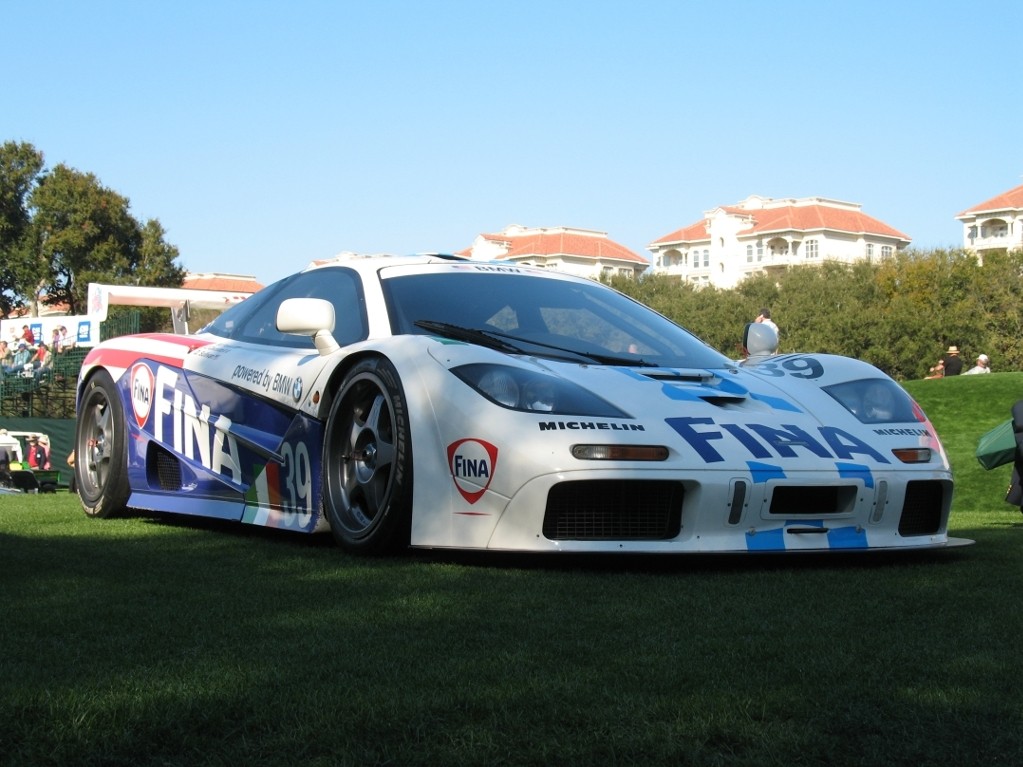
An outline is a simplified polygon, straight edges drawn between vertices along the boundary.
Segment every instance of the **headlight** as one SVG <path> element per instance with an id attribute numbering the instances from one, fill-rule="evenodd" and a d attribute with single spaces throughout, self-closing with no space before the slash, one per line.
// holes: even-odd
<path id="1" fill-rule="evenodd" d="M 572 415 L 587 415 L 614 418 L 626 418 L 630 416 L 598 396 L 576 384 L 554 376 L 511 366 L 491 364 L 471 364 L 454 368 L 450 371 L 486 398 L 503 407 L 520 411 Z"/>
<path id="2" fill-rule="evenodd" d="M 897 383 L 888 379 L 865 379 L 824 387 L 824 390 L 860 421 L 865 424 L 888 423 L 901 423 L 921 421 L 912 399 Z"/>

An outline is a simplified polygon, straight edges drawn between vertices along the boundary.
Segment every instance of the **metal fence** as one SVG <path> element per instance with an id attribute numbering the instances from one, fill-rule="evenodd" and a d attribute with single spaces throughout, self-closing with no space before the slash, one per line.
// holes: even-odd
<path id="1" fill-rule="evenodd" d="M 41 370 L 6 373 L 0 377 L 0 417 L 17 418 L 38 418 L 73 419 L 76 415 L 76 383 L 81 366 L 89 348 L 75 348 L 64 352 L 52 354 L 53 364 Z M 139 332 L 140 316 L 139 311 L 130 311 L 105 321 L 100 327 L 100 336 L 102 340 Z"/>

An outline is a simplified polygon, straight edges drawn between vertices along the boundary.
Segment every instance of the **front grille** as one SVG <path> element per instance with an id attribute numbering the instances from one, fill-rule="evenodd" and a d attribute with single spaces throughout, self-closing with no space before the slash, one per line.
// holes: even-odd
<path id="1" fill-rule="evenodd" d="M 558 483 L 549 493 L 543 528 L 543 535 L 550 540 L 663 540 L 675 538 L 681 530 L 684 489 L 681 483 L 670 481 L 620 480 L 583 480 Z"/>
<path id="2" fill-rule="evenodd" d="M 934 535 L 940 530 L 944 501 L 943 483 L 935 480 L 915 480 L 908 482 L 902 512 L 899 523 L 899 535 L 907 536 Z"/>

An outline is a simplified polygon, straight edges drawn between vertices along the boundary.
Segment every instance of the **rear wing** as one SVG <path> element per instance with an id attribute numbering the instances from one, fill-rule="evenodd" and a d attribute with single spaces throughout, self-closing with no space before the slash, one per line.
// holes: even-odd
<path id="1" fill-rule="evenodd" d="M 189 334 L 190 309 L 208 309 L 222 311 L 250 296 L 251 292 L 116 285 L 90 283 L 88 293 L 88 314 L 97 324 L 105 320 L 110 304 L 144 307 L 165 307 L 171 310 L 174 333 Z"/>

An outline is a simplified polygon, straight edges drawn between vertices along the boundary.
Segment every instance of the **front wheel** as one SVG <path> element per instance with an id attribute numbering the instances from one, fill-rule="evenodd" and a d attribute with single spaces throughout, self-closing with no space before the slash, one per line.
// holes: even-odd
<path id="1" fill-rule="evenodd" d="M 331 409 L 326 428 L 324 451 L 324 504 L 333 534 L 338 543 L 347 550 L 365 553 L 380 553 L 409 545 L 411 519 L 412 483 L 412 456 L 406 400 L 397 371 L 387 359 L 371 358 L 358 362 L 346 376 Z"/>
<path id="2" fill-rule="evenodd" d="M 116 386 L 107 371 L 99 371 L 88 381 L 79 409 L 75 441 L 75 482 L 85 513 L 95 517 L 106 517 L 124 511 L 130 491 L 127 478 L 126 430 L 124 414 Z"/>

